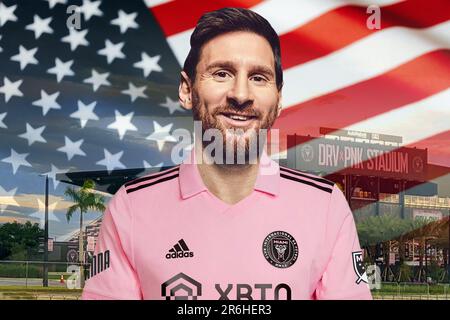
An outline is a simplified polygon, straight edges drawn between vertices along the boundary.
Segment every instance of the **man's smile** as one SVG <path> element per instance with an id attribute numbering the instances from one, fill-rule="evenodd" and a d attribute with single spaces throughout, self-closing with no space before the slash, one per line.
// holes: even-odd
<path id="1" fill-rule="evenodd" d="M 246 114 L 231 112 L 225 112 L 217 115 L 218 118 L 231 126 L 236 127 L 247 127 L 259 118 L 256 115 L 252 114 Z"/>

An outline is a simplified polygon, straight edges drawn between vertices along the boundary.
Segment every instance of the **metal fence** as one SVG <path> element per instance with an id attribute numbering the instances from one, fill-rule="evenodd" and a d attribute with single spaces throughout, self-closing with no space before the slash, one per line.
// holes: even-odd
<path id="1" fill-rule="evenodd" d="M 80 286 L 78 285 L 80 278 L 80 263 L 58 262 L 28 261 L 18 261 L 0 260 L 0 287 L 10 286 L 23 287 L 27 288 L 30 287 L 44 286 L 44 275 L 47 274 L 48 287 L 56 287 L 72 289 Z M 85 275 L 89 268 L 89 264 L 84 264 Z"/>
<path id="2" fill-rule="evenodd" d="M 10 261 L 0 260 L 0 299 L 41 299 L 46 300 L 79 299 L 81 295 L 80 268 L 80 264 L 76 263 L 58 262 L 28 261 Z M 382 282 L 378 289 L 372 289 L 372 295 L 374 299 L 391 300 L 450 300 L 450 285 L 447 283 L 439 283 L 435 284 L 411 282 Z M 44 272 L 47 268 L 48 280 L 48 288 L 44 288 Z M 89 268 L 89 264 L 84 264 L 85 276 Z"/>
<path id="3" fill-rule="evenodd" d="M 374 299 L 387 300 L 450 300 L 450 285 L 447 283 L 439 283 L 435 284 L 411 282 L 382 282 L 379 290 L 372 290 L 372 295 Z"/>

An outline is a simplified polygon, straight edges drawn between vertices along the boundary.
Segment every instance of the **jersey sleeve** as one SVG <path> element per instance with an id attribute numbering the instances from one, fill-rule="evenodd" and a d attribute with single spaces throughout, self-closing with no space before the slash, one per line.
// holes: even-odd
<path id="1" fill-rule="evenodd" d="M 133 266 L 133 257 L 132 230 L 133 226 L 131 213 L 129 209 L 127 195 L 122 187 L 113 197 L 110 201 L 104 215 L 94 253 L 94 257 L 89 274 L 90 278 L 86 282 L 81 298 L 84 300 L 130 300 L 141 299 L 142 297 L 138 278 Z"/>
<path id="2" fill-rule="evenodd" d="M 326 266 L 316 289 L 315 295 L 317 299 L 338 300 L 371 300 L 372 296 L 367 282 L 367 276 L 365 272 L 362 253 L 352 212 L 341 190 L 335 185 L 333 189 L 328 211 L 327 226 L 324 246 L 326 254 Z"/>

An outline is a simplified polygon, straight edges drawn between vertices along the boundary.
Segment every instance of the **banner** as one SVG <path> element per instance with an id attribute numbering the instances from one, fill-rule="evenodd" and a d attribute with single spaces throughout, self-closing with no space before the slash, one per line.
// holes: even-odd
<path id="1" fill-rule="evenodd" d="M 393 149 L 393 147 L 379 144 L 374 144 L 345 141 L 321 138 L 313 138 L 304 136 L 294 135 L 288 137 L 288 146 L 295 145 L 288 153 L 288 165 L 300 170 L 315 172 L 333 173 L 338 172 L 348 174 L 355 174 L 367 176 L 376 176 L 388 178 L 396 178 L 410 180 L 426 180 L 427 151 L 425 150 L 402 147 Z"/>

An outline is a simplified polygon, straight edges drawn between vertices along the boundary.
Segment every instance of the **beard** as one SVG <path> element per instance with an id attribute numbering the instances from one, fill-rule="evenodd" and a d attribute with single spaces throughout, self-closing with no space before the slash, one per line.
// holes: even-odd
<path id="1" fill-rule="evenodd" d="M 211 112 L 205 107 L 200 104 L 200 100 L 197 93 L 194 89 L 192 93 L 193 105 L 193 117 L 195 121 L 201 121 L 202 125 L 202 137 L 205 137 L 205 132 L 210 129 L 214 129 L 219 130 L 222 137 L 223 145 L 222 160 L 221 164 L 232 165 L 239 165 L 253 163 L 260 158 L 267 140 L 267 131 L 264 135 L 262 131 L 270 129 L 275 121 L 277 116 L 277 105 L 273 106 L 267 114 L 263 114 L 258 110 L 249 105 L 245 107 L 237 106 L 231 104 L 221 105 L 216 108 Z M 237 113 L 243 115 L 253 116 L 255 120 L 252 122 L 249 128 L 237 127 L 239 128 L 228 127 L 219 120 L 218 116 L 227 113 Z M 206 141 L 202 138 L 203 150 L 216 141 Z M 212 149 L 211 156 L 217 159 L 215 153 L 216 149 Z M 252 123 L 258 121 L 256 126 Z"/>

